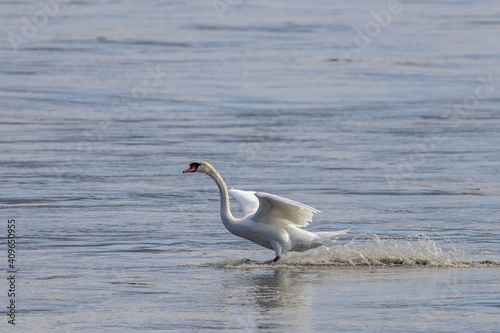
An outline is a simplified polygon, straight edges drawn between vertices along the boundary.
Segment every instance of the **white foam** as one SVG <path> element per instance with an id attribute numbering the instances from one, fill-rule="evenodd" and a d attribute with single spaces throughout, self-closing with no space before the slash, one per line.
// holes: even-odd
<path id="1" fill-rule="evenodd" d="M 212 263 L 207 263 L 202 266 L 225 268 L 237 267 L 244 268 L 283 267 L 311 266 L 326 267 L 500 267 L 500 260 L 471 260 L 466 251 L 459 249 L 445 238 L 438 240 L 444 242 L 441 248 L 436 242 L 425 235 L 408 236 L 402 239 L 382 238 L 375 234 L 364 234 L 343 245 L 335 245 L 329 248 L 325 247 L 304 253 L 288 255 L 278 262 L 270 264 L 260 263 L 238 258 L 220 260 Z"/>

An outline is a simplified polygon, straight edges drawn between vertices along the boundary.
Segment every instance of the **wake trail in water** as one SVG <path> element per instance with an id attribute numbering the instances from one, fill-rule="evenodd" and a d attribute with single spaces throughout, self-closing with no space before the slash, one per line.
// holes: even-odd
<path id="1" fill-rule="evenodd" d="M 203 264 L 204 267 L 228 268 L 235 267 L 247 268 L 278 267 L 305 267 L 309 266 L 324 267 L 496 267 L 500 268 L 500 260 L 495 259 L 471 260 L 467 252 L 456 247 L 449 240 L 445 239 L 446 250 L 439 246 L 436 242 L 425 235 L 410 236 L 402 239 L 382 238 L 375 234 L 363 234 L 345 244 L 329 247 L 323 247 L 318 250 L 300 254 L 291 254 L 276 263 L 269 264 L 250 261 L 238 258 L 226 259 Z"/>

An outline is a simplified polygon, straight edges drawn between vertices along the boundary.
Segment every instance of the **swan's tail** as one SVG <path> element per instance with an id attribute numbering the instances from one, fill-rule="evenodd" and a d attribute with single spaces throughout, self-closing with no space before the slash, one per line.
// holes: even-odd
<path id="1" fill-rule="evenodd" d="M 350 229 L 346 229 L 344 230 L 332 232 L 318 232 L 315 234 L 319 237 L 318 238 L 315 243 L 319 243 L 322 245 L 335 241 L 337 238 L 345 234 L 350 231 Z"/>

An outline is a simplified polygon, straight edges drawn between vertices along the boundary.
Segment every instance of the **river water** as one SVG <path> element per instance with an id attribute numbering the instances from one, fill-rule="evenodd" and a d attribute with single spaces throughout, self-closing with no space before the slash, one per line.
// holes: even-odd
<path id="1" fill-rule="evenodd" d="M 401 332 L 497 332 L 500 327 L 500 111 L 500 84 L 498 36 L 500 9 L 498 1 L 355 1 L 145 1 L 43 1 L 5 1 L 0 4 L 2 39 L 0 46 L 1 180 L 0 207 L 5 245 L 8 219 L 16 220 L 15 297 L 8 297 L 8 279 L 1 283 L 2 329 L 23 332 L 119 332 L 128 331 Z M 308 204 L 322 211 L 306 229 L 312 231 L 351 229 L 349 233 L 327 247 L 303 253 L 291 253 L 276 265 L 248 264 L 243 259 L 271 260 L 275 253 L 229 233 L 220 222 L 218 189 L 208 176 L 181 173 L 194 160 L 208 160 L 232 188 L 270 192 Z M 16 305 L 15 328 L 5 310 L 12 298 Z M 7 246 L 2 245 L 4 277 L 9 277 Z"/>

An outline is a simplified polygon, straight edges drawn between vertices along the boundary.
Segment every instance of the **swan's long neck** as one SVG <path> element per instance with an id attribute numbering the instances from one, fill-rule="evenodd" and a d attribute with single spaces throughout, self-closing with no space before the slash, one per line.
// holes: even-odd
<path id="1" fill-rule="evenodd" d="M 217 171 L 215 169 L 208 173 L 207 173 L 216 183 L 219 189 L 221 202 L 220 209 L 222 222 L 229 231 L 233 232 L 232 227 L 235 221 L 235 219 L 230 211 L 230 207 L 228 194 L 227 187 L 224 181 Z"/>

